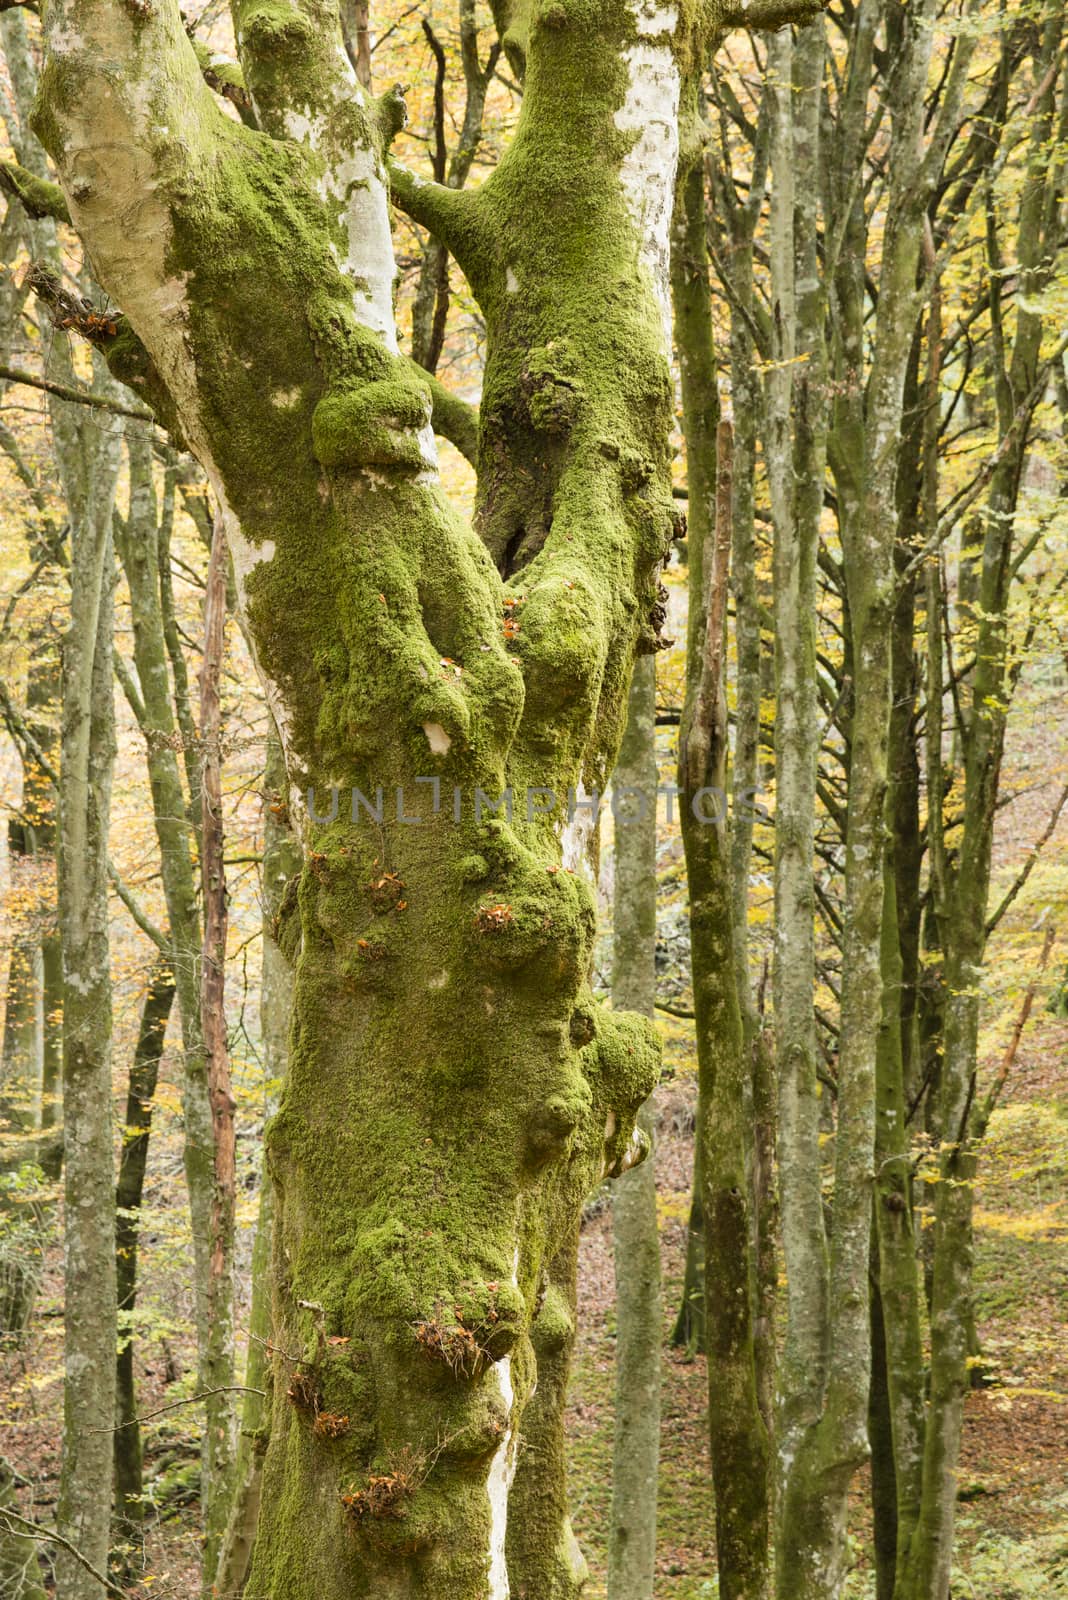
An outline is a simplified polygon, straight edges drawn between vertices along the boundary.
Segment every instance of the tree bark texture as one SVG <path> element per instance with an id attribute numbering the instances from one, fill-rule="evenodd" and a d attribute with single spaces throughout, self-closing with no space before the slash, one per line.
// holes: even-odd
<path id="1" fill-rule="evenodd" d="M 612 1200 L 616 1295 L 616 1365 L 613 1458 L 613 1484 L 608 1567 L 608 1600 L 654 1600 L 657 1527 L 662 1324 L 660 1286 L 660 1248 L 654 1163 L 650 1158 L 618 1179 Z M 612 1006 L 653 1017 L 655 995 L 656 897 L 656 808 L 657 768 L 655 744 L 656 683 L 655 658 L 646 655 L 636 662 L 629 695 L 627 724 L 613 776 L 613 795 L 622 797 L 615 811 Z M 640 1109 L 637 1126 L 652 1146 L 655 1115 L 651 1099 Z"/>
<path id="2" fill-rule="evenodd" d="M 64 1237 L 64 1433 L 57 1527 L 99 1571 L 105 1569 L 109 1547 L 117 1326 L 111 1082 L 111 985 L 108 931 L 108 827 L 115 746 L 112 672 L 113 504 L 120 459 L 120 437 L 64 416 L 61 402 L 53 406 L 55 432 L 71 428 L 64 485 L 71 517 L 71 622 L 62 644 L 62 713 L 59 809 L 59 919 L 63 961 Z M 62 1549 L 56 1557 L 57 1593 L 65 1600 L 98 1600 L 99 1584 Z"/>

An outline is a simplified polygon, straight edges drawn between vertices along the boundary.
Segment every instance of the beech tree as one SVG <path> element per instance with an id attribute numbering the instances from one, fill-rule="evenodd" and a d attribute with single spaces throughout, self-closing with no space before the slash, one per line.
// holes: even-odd
<path id="1" fill-rule="evenodd" d="M 581 865 L 592 814 L 577 791 L 602 787 L 620 735 L 633 654 L 657 647 L 656 577 L 672 531 L 667 231 L 676 174 L 682 77 L 732 15 L 721 5 L 688 12 L 620 1 L 517 6 L 497 18 L 505 51 L 526 82 L 521 122 L 500 166 L 477 192 L 417 180 L 387 156 L 405 112 L 399 91 L 372 101 L 357 82 L 332 5 L 238 0 L 233 15 L 251 116 L 234 120 L 211 95 L 174 1 L 64 0 L 44 13 L 46 56 L 35 121 L 98 279 L 124 315 L 97 337 L 111 367 L 202 462 L 221 510 L 250 638 L 283 744 L 293 819 L 304 838 L 306 868 L 278 912 L 279 944 L 296 954 L 289 1079 L 267 1142 L 276 1195 L 272 1405 L 250 1595 L 577 1595 L 582 1573 L 566 1517 L 561 1412 L 573 1323 L 575 1242 L 581 1201 L 593 1180 L 634 1160 L 633 1117 L 655 1081 L 658 1054 L 648 1019 L 599 1008 L 588 985 L 595 911 Z M 457 260 L 483 312 L 489 341 L 478 432 L 476 527 L 461 519 L 440 488 L 432 428 L 470 440 L 469 414 L 399 352 L 393 321 L 389 194 Z"/>

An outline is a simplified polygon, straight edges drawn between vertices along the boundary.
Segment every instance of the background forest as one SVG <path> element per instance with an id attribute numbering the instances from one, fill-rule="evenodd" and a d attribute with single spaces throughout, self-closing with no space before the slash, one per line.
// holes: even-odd
<path id="1" fill-rule="evenodd" d="M 746 1501 L 745 1526 L 778 1527 L 779 1597 L 794 1593 L 790 1541 L 825 1518 L 851 1600 L 935 1600 L 942 1579 L 922 1550 L 952 1549 L 950 1593 L 992 1600 L 1068 1595 L 1068 1022 L 1068 24 L 1057 0 L 928 2 L 837 0 L 806 26 L 727 36 L 702 71 L 671 230 L 677 532 L 662 584 L 659 650 L 638 659 L 617 782 L 660 792 L 641 817 L 605 803 L 599 830 L 597 996 L 654 1015 L 663 1048 L 662 1080 L 642 1113 L 653 1155 L 589 1197 L 580 1234 L 578 1331 L 566 1413 L 572 1523 L 590 1568 L 587 1595 L 640 1600 L 770 1592 L 724 1486 Z M 63 1027 L 103 1030 L 110 1042 L 114 1140 L 100 1182 L 117 1187 L 118 1401 L 107 1591 L 128 1596 L 241 1593 L 255 1532 L 272 1322 L 266 1282 L 272 1212 L 262 1142 L 285 1076 L 290 982 L 282 909 L 301 867 L 279 755 L 203 472 L 104 363 L 120 314 L 96 284 L 30 120 L 42 50 L 35 6 L 0 10 L 0 205 L 0 1008 L 0 1595 L 25 1600 L 64 1590 L 61 1487 L 64 1382 Z M 524 87 L 488 10 L 474 0 L 344 1 L 341 18 L 357 75 L 377 92 L 403 84 L 410 118 L 393 145 L 405 166 L 456 190 L 479 187 L 496 167 L 518 118 Z M 487 334 L 482 315 L 449 251 L 396 206 L 400 346 L 462 402 L 479 403 Z M 111 789 L 106 923 L 91 930 L 106 957 L 111 1018 L 60 958 L 92 890 L 94 842 L 57 829 L 57 786 L 80 759 L 83 784 Z M 227 10 L 214 0 L 184 13 L 206 80 L 236 120 L 251 117 Z M 461 408 L 441 470 L 455 500 L 474 505 L 473 414 Z M 112 637 L 110 681 L 91 662 L 91 727 L 65 701 L 82 641 Z M 99 529 L 96 579 L 76 578 L 84 527 Z M 504 637 L 522 652 L 524 594 L 505 600 Z M 315 1402 L 317 1435 L 350 1423 Z M 399 894 L 384 863 L 376 890 L 392 910 Z M 877 728 L 881 693 L 892 696 L 888 739 Z M 703 790 L 701 818 L 677 797 Z"/>

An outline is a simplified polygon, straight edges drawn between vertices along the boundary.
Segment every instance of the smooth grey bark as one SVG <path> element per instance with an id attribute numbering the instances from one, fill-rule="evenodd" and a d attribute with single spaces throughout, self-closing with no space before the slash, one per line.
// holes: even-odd
<path id="1" fill-rule="evenodd" d="M 57 1528 L 99 1570 L 105 1570 L 109 1546 L 117 1329 L 111 1069 L 111 986 L 108 927 L 108 828 L 115 747 L 112 656 L 113 578 L 112 512 L 121 454 L 121 435 L 86 423 L 61 401 L 52 409 L 71 524 L 70 623 L 62 643 L 62 718 L 59 805 L 59 922 L 63 961 L 64 1235 L 64 1432 Z M 99 1600 L 99 1584 L 61 1548 L 55 1557 L 59 1600 Z M 98 370 L 95 381 L 103 389 L 110 380 Z"/>
<path id="2" fill-rule="evenodd" d="M 271 1403 L 260 1391 L 270 1385 L 271 1371 L 268 1350 L 272 1325 L 270 1270 L 275 1199 L 269 1171 L 265 1164 L 261 1182 L 260 1203 L 251 1264 L 252 1290 L 245 1372 L 246 1392 L 242 1409 L 229 1515 L 214 1584 L 220 1595 L 240 1595 L 247 1577 L 257 1527 Z M 294 950 L 284 953 L 277 941 L 286 888 L 297 879 L 301 865 L 301 850 L 290 828 L 285 800 L 286 779 L 280 744 L 273 733 L 268 739 L 264 780 L 266 796 L 262 874 L 263 931 L 260 1012 L 266 1117 L 276 1113 L 285 1076 L 292 1002 Z"/>
<path id="3" fill-rule="evenodd" d="M 151 438 L 143 434 L 129 438 L 130 501 L 128 517 L 116 519 L 117 543 L 130 594 L 134 661 L 141 701 L 134 707 L 144 739 L 183 1046 L 183 1155 L 192 1221 L 199 1389 L 225 1391 L 233 1382 L 231 1317 L 226 1275 L 213 1286 L 211 1266 L 215 1193 L 215 1141 L 201 995 L 203 925 L 196 883 L 195 856 L 202 825 L 192 823 L 177 749 L 188 747 L 192 722 L 185 676 L 176 677 L 170 636 L 176 633 L 170 587 L 169 552 L 174 512 L 175 474 L 166 475 L 162 505 L 157 503 Z M 210 1569 L 226 1517 L 234 1415 L 232 1395 L 222 1391 L 206 1399 L 202 1463 L 203 1507 L 212 1534 L 204 1554 Z M 198 739 L 193 758 L 198 808 L 203 802 L 202 757 Z"/>
<path id="4" fill-rule="evenodd" d="M 809 82 L 822 61 L 824 23 L 812 23 L 797 43 L 785 32 L 769 42 L 766 91 L 771 107 L 771 368 L 767 380 L 765 458 L 774 530 L 775 714 L 775 938 L 773 968 L 775 1056 L 778 1079 L 778 1147 L 780 1211 L 787 1282 L 785 1341 L 779 1368 L 778 1405 L 779 1514 L 778 1593 L 788 1594 L 800 1552 L 784 1531 L 804 1468 L 799 1443 L 820 1418 L 826 1385 L 829 1320 L 827 1247 L 821 1188 L 820 1133 L 821 1099 L 816 1070 L 814 835 L 819 730 L 816 667 L 816 566 L 824 475 L 823 312 L 820 276 L 815 272 L 819 97 Z"/>
<path id="5" fill-rule="evenodd" d="M 616 1349 L 612 1500 L 608 1547 L 608 1600 L 654 1600 L 660 1421 L 661 1343 L 660 1251 L 654 1161 L 649 1158 L 617 1180 L 613 1194 L 613 1229 L 616 1297 Z M 615 814 L 612 1004 L 653 1017 L 655 999 L 657 766 L 655 744 L 656 688 L 655 657 L 647 656 L 636 662 L 628 700 L 628 720 L 613 777 L 614 793 L 622 797 Z M 640 1110 L 636 1123 L 652 1146 L 656 1113 L 651 1098 Z"/>

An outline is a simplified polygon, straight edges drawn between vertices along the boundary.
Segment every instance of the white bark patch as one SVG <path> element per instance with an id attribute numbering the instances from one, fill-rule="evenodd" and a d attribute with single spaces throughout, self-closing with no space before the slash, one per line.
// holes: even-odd
<path id="1" fill-rule="evenodd" d="M 357 151 L 328 170 L 325 180 L 326 191 L 341 207 L 349 247 L 340 262 L 341 270 L 354 283 L 353 304 L 357 320 L 378 334 L 392 354 L 398 351 L 392 300 L 394 263 L 385 186 L 377 158 L 372 151 Z"/>
<path id="2" fill-rule="evenodd" d="M 512 1418 L 515 1396 L 511 1376 L 511 1358 L 509 1354 L 495 1365 L 509 1421 L 500 1445 L 494 1455 L 487 1479 L 487 1494 L 489 1499 L 491 1519 L 489 1553 L 489 1600 L 511 1600 L 505 1552 L 509 1497 L 517 1466 L 517 1455 Z M 511 1279 L 513 1286 L 518 1286 L 519 1245 L 516 1246 Z"/>
<path id="3" fill-rule="evenodd" d="M 587 846 L 596 826 L 595 801 L 580 780 L 576 789 L 576 803 L 573 815 L 564 828 L 561 835 L 562 855 L 562 864 L 565 869 L 574 872 L 580 871 L 590 878 Z M 583 800 L 589 800 L 588 806 L 583 804 Z"/>
<path id="4" fill-rule="evenodd" d="M 519 282 L 515 273 L 511 267 L 506 268 L 506 281 L 505 285 L 507 293 L 512 294 L 516 293 L 519 288 Z"/>
<path id="5" fill-rule="evenodd" d="M 439 723 L 426 723 L 422 725 L 432 753 L 438 755 L 447 754 L 451 746 L 451 738 Z"/>
<path id="6" fill-rule="evenodd" d="M 338 204 L 348 244 L 343 255 L 336 256 L 340 269 L 353 285 L 353 308 L 358 322 L 379 335 L 392 354 L 398 351 L 393 309 L 394 262 L 385 176 L 376 153 L 371 148 L 338 150 L 332 147 L 328 118 L 291 111 L 285 116 L 286 130 L 291 138 L 316 150 L 324 158 L 325 170 L 319 184 L 320 198 Z M 364 96 L 346 55 L 339 51 L 339 69 L 354 98 Z"/>
<path id="7" fill-rule="evenodd" d="M 623 54 L 631 78 L 624 102 L 613 121 L 621 131 L 635 136 L 621 167 L 621 180 L 628 208 L 640 235 L 639 256 L 650 274 L 660 308 L 667 354 L 671 350 L 670 259 L 670 225 L 678 150 L 678 120 L 680 77 L 671 42 L 678 16 L 674 6 L 658 6 L 649 0 L 640 0 L 634 11 L 640 40 Z"/>
<path id="8" fill-rule="evenodd" d="M 513 1445 L 513 1429 L 510 1423 L 493 1458 L 487 1480 L 487 1490 L 490 1506 L 491 1524 L 490 1531 L 489 1600 L 509 1600 L 510 1592 L 505 1552 L 509 1496 L 516 1469 L 516 1452 Z M 506 1355 L 496 1366 L 502 1395 L 510 1419 L 514 1402 L 514 1390 L 511 1379 L 511 1357 Z"/>
<path id="9" fill-rule="evenodd" d="M 438 460 L 437 445 L 432 425 L 429 421 L 424 427 L 420 429 L 417 436 L 424 465 L 424 471 L 417 476 L 417 481 L 424 482 L 436 482 L 438 467 Z"/>

